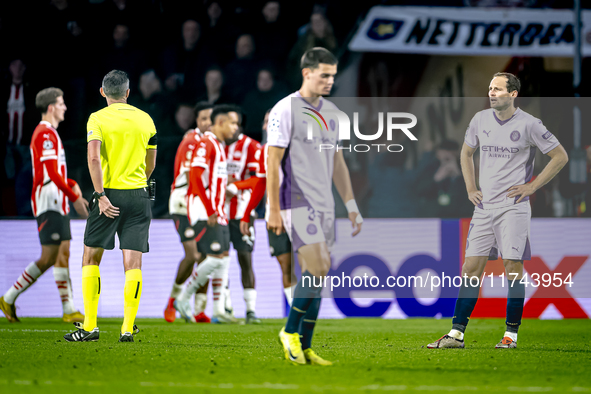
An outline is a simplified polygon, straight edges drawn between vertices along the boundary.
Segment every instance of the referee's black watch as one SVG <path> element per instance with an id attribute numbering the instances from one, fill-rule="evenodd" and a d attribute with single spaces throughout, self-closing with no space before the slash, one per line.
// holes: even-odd
<path id="1" fill-rule="evenodd" d="M 94 191 L 93 194 L 93 198 L 97 201 L 103 196 L 105 196 L 105 191 L 101 192 L 101 193 Z"/>

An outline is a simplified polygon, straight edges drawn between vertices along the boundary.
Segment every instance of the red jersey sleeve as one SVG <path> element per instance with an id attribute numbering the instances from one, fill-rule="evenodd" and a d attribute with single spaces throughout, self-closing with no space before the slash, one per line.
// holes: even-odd
<path id="1" fill-rule="evenodd" d="M 209 171 L 211 162 L 214 157 L 215 153 L 215 149 L 211 142 L 206 139 L 202 139 L 199 143 L 198 147 L 195 149 L 191 163 L 191 167 L 201 167 L 205 169 Z"/>
<path id="2" fill-rule="evenodd" d="M 249 202 L 245 210 L 243 217 L 240 221 L 249 222 L 250 220 L 252 210 L 256 208 L 259 204 L 263 197 L 265 193 L 266 185 L 266 178 L 252 177 L 252 179 L 256 181 L 254 186 L 252 189 L 252 194 Z"/>
<path id="3" fill-rule="evenodd" d="M 254 140 L 252 140 L 247 149 L 246 169 L 248 173 L 249 172 L 257 173 L 259 168 L 259 163 L 257 153 L 261 148 L 261 144 Z"/>
<path id="4" fill-rule="evenodd" d="M 63 179 L 58 170 L 58 147 L 59 145 L 56 133 L 49 129 L 46 131 L 38 133 L 32 143 L 34 155 L 45 168 L 48 176 L 55 185 L 67 196 L 70 201 L 75 202 L 78 198 L 71 188 L 74 186 L 69 186 L 67 179 Z"/>
<path id="5" fill-rule="evenodd" d="M 32 141 L 34 155 L 38 158 L 40 162 L 44 162 L 48 160 L 58 160 L 58 142 L 57 137 L 53 131 L 48 130 L 43 132 L 38 133 L 33 142 Z"/>
<path id="6" fill-rule="evenodd" d="M 257 177 L 262 178 L 266 178 L 266 171 L 267 167 L 266 163 L 267 161 L 268 145 L 264 144 L 257 152 L 256 157 L 258 161 L 258 166 Z"/>

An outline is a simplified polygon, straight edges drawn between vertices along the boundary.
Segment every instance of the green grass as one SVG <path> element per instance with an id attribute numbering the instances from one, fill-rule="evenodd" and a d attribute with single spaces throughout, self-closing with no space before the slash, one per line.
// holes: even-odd
<path id="1" fill-rule="evenodd" d="M 494 346 L 501 338 L 504 328 L 502 319 L 471 320 L 464 350 L 430 350 L 422 347 L 450 330 L 450 320 L 412 319 L 406 320 L 356 319 L 319 321 L 313 345 L 318 354 L 336 363 L 331 367 L 293 366 L 284 360 L 277 339 L 283 320 L 266 320 L 259 326 L 190 325 L 178 320 L 172 325 L 156 319 L 139 319 L 137 323 L 141 330 L 134 344 L 117 342 L 121 319 L 100 319 L 101 339 L 96 343 L 66 343 L 62 337 L 72 326 L 55 319 L 23 318 L 21 324 L 8 324 L 4 318 L 0 322 L 0 393 L 42 392 L 98 393 L 141 392 L 199 392 L 246 392 L 250 393 L 279 392 L 393 392 L 442 391 L 519 392 L 532 391 L 577 392 L 591 391 L 591 320 L 544 321 L 528 320 L 523 321 L 517 350 L 495 350 Z"/>

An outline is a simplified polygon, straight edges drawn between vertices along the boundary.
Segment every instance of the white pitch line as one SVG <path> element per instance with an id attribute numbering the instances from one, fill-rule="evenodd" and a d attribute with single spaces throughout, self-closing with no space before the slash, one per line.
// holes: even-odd
<path id="1" fill-rule="evenodd" d="M 364 386 L 350 387 L 326 385 L 328 386 L 319 386 L 313 385 L 309 387 L 309 391 L 315 391 L 319 392 L 328 391 L 451 391 L 459 392 L 470 391 L 488 391 L 503 392 L 507 391 L 516 392 L 544 392 L 555 391 L 555 387 L 540 387 L 536 386 L 526 387 L 511 386 L 506 388 L 498 387 L 452 386 L 428 386 L 426 385 L 411 387 L 403 385 L 380 385 L 374 384 Z M 217 389 L 258 390 L 262 389 L 279 390 L 300 390 L 305 387 L 295 384 L 284 384 L 267 382 L 259 384 L 242 384 L 224 383 L 212 384 L 176 382 L 155 382 L 145 381 L 138 384 L 143 387 L 165 387 L 188 388 Z M 108 382 L 100 381 L 48 381 L 38 382 L 40 385 L 89 386 L 103 386 L 108 385 Z M 10 384 L 23 385 L 32 385 L 34 381 L 28 380 L 15 380 L 11 382 L 2 378 L 0 381 L 0 386 L 5 386 Z M 591 388 L 585 387 L 574 387 L 565 391 L 576 392 L 591 392 Z"/>

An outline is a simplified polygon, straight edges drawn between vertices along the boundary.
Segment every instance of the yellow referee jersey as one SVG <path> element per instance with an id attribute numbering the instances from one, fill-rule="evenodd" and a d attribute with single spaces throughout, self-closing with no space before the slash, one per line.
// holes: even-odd
<path id="1" fill-rule="evenodd" d="M 87 125 L 87 142 L 94 140 L 101 140 L 101 164 L 103 175 L 103 188 L 125 190 L 142 188 L 147 186 L 147 182 L 145 170 L 146 149 L 156 149 L 156 130 L 152 119 L 148 114 L 126 103 L 113 103 L 105 108 L 90 115 Z"/>

